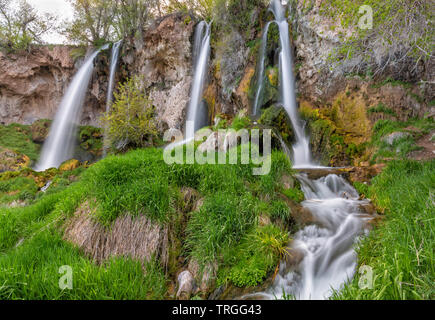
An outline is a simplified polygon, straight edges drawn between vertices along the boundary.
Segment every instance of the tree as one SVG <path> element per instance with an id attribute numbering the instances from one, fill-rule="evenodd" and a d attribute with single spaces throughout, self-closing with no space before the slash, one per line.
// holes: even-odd
<path id="1" fill-rule="evenodd" d="M 158 132 L 155 117 L 155 111 L 150 101 L 144 94 L 139 85 L 140 80 L 137 77 L 128 79 L 125 83 L 119 85 L 118 92 L 114 93 L 115 101 L 110 111 L 104 114 L 101 119 L 103 124 L 106 129 L 107 139 L 107 143 L 112 146 L 116 145 L 118 149 L 124 149 L 128 146 L 137 147 L 145 147 L 153 144 L 153 138 L 157 136 Z"/>
<path id="2" fill-rule="evenodd" d="M 83 44 L 87 45 L 92 44 L 96 45 L 103 41 L 117 40 L 117 33 L 114 25 L 114 21 L 116 17 L 117 9 L 117 1 L 113 0 L 69 0 L 71 3 L 74 10 L 74 21 L 65 23 L 68 25 L 63 32 L 69 40 L 75 43 Z"/>
<path id="3" fill-rule="evenodd" d="M 28 49 L 29 45 L 34 42 L 39 43 L 44 43 L 42 36 L 56 27 L 57 17 L 50 14 L 39 15 L 33 7 L 24 0 L 20 0 L 18 7 L 15 9 L 11 6 L 12 0 L 0 0 L 0 46 L 14 50 L 19 49 Z"/>
<path id="4" fill-rule="evenodd" d="M 74 8 L 74 20 L 67 23 L 64 33 L 71 42 L 87 45 L 92 44 L 99 44 L 106 41 L 114 41 L 128 37 L 134 37 L 138 40 L 143 38 L 143 32 L 151 19 L 162 14 L 161 0 L 69 0 Z"/>

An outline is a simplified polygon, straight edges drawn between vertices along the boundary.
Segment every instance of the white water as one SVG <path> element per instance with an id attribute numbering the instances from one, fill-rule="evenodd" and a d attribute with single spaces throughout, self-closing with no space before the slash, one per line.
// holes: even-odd
<path id="1" fill-rule="evenodd" d="M 285 16 L 285 9 L 280 0 L 271 0 L 270 9 L 275 16 L 275 20 L 268 23 L 264 27 L 257 74 L 258 74 L 258 81 L 256 94 L 253 106 L 253 114 L 256 115 L 260 106 L 264 83 L 264 69 L 268 30 L 271 23 L 276 23 L 279 29 L 281 50 L 279 55 L 280 85 L 281 97 L 283 106 L 290 118 L 295 135 L 295 142 L 292 147 L 293 155 L 293 165 L 298 168 L 317 167 L 312 163 L 309 142 L 309 138 L 305 133 L 298 111 L 295 88 L 295 81 L 293 73 L 293 62 L 290 43 L 289 30 L 289 26 Z"/>
<path id="2" fill-rule="evenodd" d="M 282 102 L 285 109 L 291 120 L 296 140 L 292 147 L 293 149 L 293 163 L 295 167 L 303 167 L 312 166 L 311 159 L 311 154 L 309 144 L 309 139 L 305 133 L 299 116 L 295 91 L 295 81 L 293 73 L 293 63 L 290 43 L 289 30 L 289 26 L 285 16 L 285 10 L 280 0 L 272 0 L 271 9 L 275 17 L 279 29 L 281 48 L 280 57 L 280 66 L 282 98 Z"/>
<path id="3" fill-rule="evenodd" d="M 94 66 L 93 64 L 94 60 L 101 50 L 105 50 L 109 46 L 106 46 L 94 52 L 84 63 L 75 75 L 62 100 L 53 122 L 47 139 L 44 144 L 40 158 L 35 168 L 38 171 L 43 171 L 52 167 L 57 167 L 63 162 L 71 158 L 74 145 L 74 130 L 82 108 L 85 96 L 93 70 Z"/>
<path id="4" fill-rule="evenodd" d="M 268 31 L 269 27 L 272 22 L 268 22 L 265 26 L 263 30 L 262 41 L 260 50 L 259 63 L 259 64 L 257 68 L 257 87 L 253 108 L 252 113 L 254 116 L 257 115 L 263 92 L 264 84 L 264 69 L 265 59 L 267 44 Z"/>
<path id="5" fill-rule="evenodd" d="M 111 55 L 109 81 L 106 100 L 106 113 L 110 111 L 112 105 L 113 99 L 113 91 L 114 89 L 116 72 L 119 58 L 119 54 L 122 43 L 122 40 L 121 40 L 114 44 L 113 45 Z M 107 147 L 108 149 L 106 135 L 107 137 L 107 128 L 105 128 L 106 134 L 105 132 L 104 136 L 103 157 L 105 157 L 107 153 Z"/>
<path id="6" fill-rule="evenodd" d="M 186 141 L 192 140 L 196 131 L 206 124 L 207 114 L 203 102 L 203 92 L 207 74 L 210 51 L 210 24 L 203 21 L 198 24 L 195 33 L 194 50 L 193 54 L 194 60 L 194 76 L 192 85 L 190 101 L 189 102 L 186 121 L 186 130 L 185 137 Z M 190 121 L 195 124 L 192 126 L 187 125 Z"/>
<path id="7" fill-rule="evenodd" d="M 251 295 L 268 299 L 283 298 L 283 291 L 287 295 L 291 295 L 297 299 L 327 299 L 333 294 L 332 289 L 338 290 L 354 275 L 357 263 L 357 256 L 353 246 L 360 236 L 367 232 L 366 227 L 370 216 L 363 212 L 360 206 L 366 204 L 369 200 L 358 200 L 358 192 L 342 178 L 334 174 L 332 174 L 314 181 L 309 179 L 304 174 L 299 177 L 306 200 L 301 204 L 313 214 L 316 223 L 307 226 L 295 234 L 290 253 L 298 251 L 303 254 L 303 259 L 296 268 L 287 270 L 285 261 L 281 262 L 280 268 L 273 285 L 267 292 Z"/>
<path id="8" fill-rule="evenodd" d="M 114 44 L 113 45 L 111 55 L 109 81 L 107 93 L 106 104 L 106 111 L 107 113 L 110 109 L 112 104 L 113 96 L 114 84 L 116 72 L 117 67 L 119 58 L 119 54 L 122 43 L 122 40 L 121 40 Z"/>

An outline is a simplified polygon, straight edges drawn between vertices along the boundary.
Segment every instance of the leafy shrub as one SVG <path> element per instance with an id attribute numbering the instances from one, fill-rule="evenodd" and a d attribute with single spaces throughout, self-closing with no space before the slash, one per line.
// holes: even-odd
<path id="1" fill-rule="evenodd" d="M 128 146 L 137 147 L 145 147 L 153 144 L 153 139 L 158 135 L 154 108 L 151 103 L 140 88 L 140 82 L 138 77 L 128 79 L 125 83 L 119 85 L 118 92 L 113 93 L 115 100 L 110 111 L 104 114 L 101 119 L 105 127 L 107 127 L 106 133 L 109 145 L 116 146 L 122 150 Z"/>

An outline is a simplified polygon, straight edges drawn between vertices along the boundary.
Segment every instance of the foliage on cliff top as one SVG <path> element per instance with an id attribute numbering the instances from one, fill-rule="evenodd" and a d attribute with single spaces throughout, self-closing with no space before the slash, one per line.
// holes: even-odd
<path id="1" fill-rule="evenodd" d="M 429 0 L 412 1 L 402 0 L 389 0 L 385 1 L 369 0 L 346 1 L 336 0 L 322 1 L 320 13 L 329 17 L 340 20 L 341 26 L 348 30 L 353 30 L 352 36 L 348 37 L 343 34 L 341 36 L 344 43 L 332 56 L 339 61 L 359 56 L 364 60 L 357 66 L 359 72 L 365 70 L 376 74 L 408 58 L 412 59 L 416 68 L 420 61 L 428 62 L 434 51 L 434 40 L 432 35 L 433 25 L 433 3 Z M 363 29 L 358 27 L 358 22 L 368 11 L 359 11 L 362 5 L 370 7 L 373 14 L 373 28 Z M 380 48 L 383 49 L 385 59 L 379 60 L 377 56 Z"/>
<path id="2" fill-rule="evenodd" d="M 56 27 L 57 18 L 53 15 L 47 13 L 43 15 L 37 13 L 37 12 L 26 0 L 20 0 L 17 7 L 11 0 L 0 0 L 0 49 L 5 49 L 9 51 L 20 50 L 24 50 L 28 49 L 31 43 L 43 43 L 42 37 Z"/>

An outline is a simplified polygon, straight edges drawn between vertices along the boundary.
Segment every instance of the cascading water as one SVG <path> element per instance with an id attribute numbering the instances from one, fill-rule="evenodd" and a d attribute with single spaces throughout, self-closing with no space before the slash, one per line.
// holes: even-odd
<path id="1" fill-rule="evenodd" d="M 293 163 L 294 167 L 313 167 L 311 160 L 311 154 L 309 144 L 309 137 L 306 135 L 300 119 L 296 100 L 295 85 L 295 81 L 293 73 L 293 62 L 290 43 L 289 31 L 289 26 L 285 16 L 285 10 L 280 0 L 272 0 L 270 8 L 276 19 L 268 23 L 263 30 L 262 46 L 260 52 L 259 68 L 257 72 L 259 75 L 256 95 L 254 101 L 253 112 L 256 114 L 259 108 L 260 100 L 264 84 L 264 68 L 268 29 L 271 23 L 276 23 L 279 29 L 281 50 L 279 56 L 280 76 L 281 80 L 280 84 L 282 101 L 283 106 L 290 118 L 295 135 L 295 142 L 292 147 L 293 151 Z"/>
<path id="2" fill-rule="evenodd" d="M 86 93 L 93 70 L 93 64 L 94 60 L 101 50 L 105 50 L 109 47 L 107 45 L 95 51 L 84 63 L 74 77 L 65 94 L 61 102 L 52 125 L 47 139 L 43 146 L 42 152 L 39 160 L 34 170 L 42 171 L 52 167 L 57 167 L 63 162 L 71 158 L 74 144 L 74 128 L 80 114 Z"/>
<path id="3" fill-rule="evenodd" d="M 119 54 L 122 43 L 122 39 L 114 44 L 113 45 L 111 55 L 109 81 L 107 93 L 106 106 L 106 112 L 108 112 L 109 111 L 112 104 L 113 97 L 114 83 L 116 72 L 117 67 L 119 58 Z"/>
<path id="4" fill-rule="evenodd" d="M 285 292 L 292 295 L 298 299 L 325 299 L 331 296 L 334 290 L 339 290 L 345 282 L 352 278 L 355 271 L 357 259 L 356 253 L 353 247 L 359 236 L 366 232 L 367 221 L 371 219 L 361 208 L 369 200 L 358 200 L 358 193 L 342 178 L 336 175 L 330 175 L 313 181 L 304 176 L 299 177 L 306 199 L 302 204 L 305 208 L 309 209 L 317 223 L 306 227 L 296 234 L 293 245 L 293 249 L 302 251 L 304 257 L 297 269 L 289 273 L 281 272 L 275 280 L 275 284 L 269 293 L 279 297 Z M 281 265 L 281 271 L 285 270 L 285 265 Z"/>
<path id="5" fill-rule="evenodd" d="M 119 58 L 119 54 L 122 43 L 122 39 L 114 44 L 113 45 L 111 55 L 110 69 L 108 89 L 107 91 L 106 106 L 106 113 L 109 112 L 112 105 L 113 99 L 113 93 L 115 82 L 115 76 Z M 107 134 L 105 132 L 104 137 L 103 157 L 105 157 L 107 153 L 107 142 L 106 138 Z M 104 130 L 107 131 L 107 128 Z"/>
<path id="6" fill-rule="evenodd" d="M 191 92 L 186 121 L 186 127 L 185 140 L 188 141 L 192 140 L 196 131 L 206 124 L 207 118 L 207 114 L 203 103 L 202 98 L 206 77 L 210 52 L 210 31 L 211 23 L 206 23 L 205 21 L 201 21 L 198 25 L 195 32 L 194 50 L 193 54 L 194 60 L 193 59 L 194 67 L 194 75 Z"/>
<path id="7" fill-rule="evenodd" d="M 268 22 L 265 26 L 263 30 L 262 40 L 261 45 L 259 59 L 259 63 L 257 69 L 257 87 L 252 113 L 254 116 L 257 115 L 263 92 L 264 86 L 264 67 L 266 55 L 267 41 L 269 27 L 272 22 Z"/>
<path id="8" fill-rule="evenodd" d="M 288 265 L 286 261 L 281 262 L 279 272 L 276 277 L 273 286 L 266 292 L 248 295 L 243 298 L 265 298 L 274 299 L 289 295 L 297 299 L 327 299 L 332 295 L 334 290 L 340 290 L 344 283 L 352 278 L 355 271 L 357 258 L 354 246 L 360 236 L 367 232 L 368 221 L 372 218 L 361 209 L 370 201 L 366 200 L 359 200 L 357 191 L 342 178 L 334 174 L 330 174 L 317 180 L 310 180 L 305 173 L 297 176 L 300 182 L 306 199 L 302 204 L 312 215 L 315 223 L 307 226 L 295 234 L 289 254 L 300 254 L 302 260 L 295 265 Z M 292 69 L 293 63 L 290 48 L 289 27 L 285 17 L 285 11 L 280 0 L 272 0 L 270 8 L 274 15 L 279 29 L 281 49 L 279 57 L 282 103 L 291 120 L 295 135 L 295 142 L 293 146 L 293 161 L 294 167 L 307 168 L 313 168 L 309 146 L 309 140 L 304 131 L 298 112 L 295 93 L 295 82 Z M 263 36 L 263 47 L 267 37 L 267 24 Z M 260 67 L 264 69 L 264 55 L 260 61 Z M 262 86 L 258 86 L 257 95 L 261 94 Z M 284 152 L 289 152 L 282 140 Z M 259 106 L 256 100 L 254 107 Z"/>
<path id="9" fill-rule="evenodd" d="M 285 261 L 281 262 L 279 272 L 276 277 L 273 286 L 266 292 L 253 295 L 259 298 L 274 299 L 283 297 L 283 293 L 290 295 L 297 299 L 326 299 L 331 296 L 334 290 L 339 290 L 345 282 L 353 277 L 357 262 L 356 252 L 353 247 L 359 237 L 368 231 L 367 226 L 371 217 L 361 208 L 369 202 L 368 200 L 358 200 L 358 194 L 355 189 L 339 176 L 332 174 L 314 181 L 309 179 L 304 173 L 298 176 L 306 199 L 301 205 L 310 211 L 316 223 L 305 227 L 295 235 L 290 252 L 291 255 L 298 252 L 303 255 L 301 262 L 292 269 L 288 269 Z"/>

